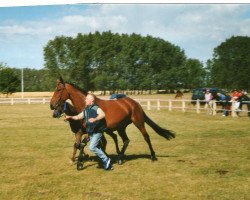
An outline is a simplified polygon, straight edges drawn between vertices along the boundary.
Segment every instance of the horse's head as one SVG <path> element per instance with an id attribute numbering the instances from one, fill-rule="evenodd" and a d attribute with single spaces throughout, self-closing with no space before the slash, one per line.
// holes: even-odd
<path id="1" fill-rule="evenodd" d="M 55 110 L 56 109 L 60 106 L 61 107 L 63 107 L 64 103 L 68 98 L 69 100 L 69 94 L 65 86 L 64 82 L 62 78 L 61 77 L 58 81 L 57 79 L 57 85 L 53 95 L 50 102 L 50 106 L 51 110 Z"/>

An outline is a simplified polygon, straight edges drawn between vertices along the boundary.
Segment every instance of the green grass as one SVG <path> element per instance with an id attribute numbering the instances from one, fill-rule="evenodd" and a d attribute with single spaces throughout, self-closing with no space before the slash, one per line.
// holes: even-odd
<path id="1" fill-rule="evenodd" d="M 156 134 L 151 128 L 147 127 L 158 161 L 153 163 L 149 159 L 149 149 L 143 138 L 133 125 L 129 126 L 127 132 L 131 141 L 127 150 L 127 160 L 122 166 L 114 164 L 114 170 L 108 172 L 98 168 L 96 161 L 89 161 L 85 162 L 86 169 L 77 172 L 76 166 L 69 164 L 74 137 L 70 131 L 68 124 L 61 119 L 53 119 L 48 105 L 15 105 L 13 106 L 1 106 L 0 125 L 0 156 L 1 160 L 0 175 L 0 199 L 102 199 L 123 200 L 156 199 L 222 199 L 229 200 L 250 199 L 250 147 L 250 119 L 243 117 L 236 118 L 228 117 L 224 118 L 220 115 L 210 116 L 205 114 L 185 113 L 178 111 L 146 111 L 149 117 L 162 126 L 175 131 L 177 135 L 175 139 L 168 141 Z M 115 149 L 113 141 L 107 135 L 108 143 L 107 151 L 115 161 Z"/>

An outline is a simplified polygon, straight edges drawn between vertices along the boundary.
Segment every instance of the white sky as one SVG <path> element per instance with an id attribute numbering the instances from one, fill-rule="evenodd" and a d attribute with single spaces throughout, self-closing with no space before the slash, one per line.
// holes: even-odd
<path id="1" fill-rule="evenodd" d="M 144 36 L 149 35 L 163 39 L 181 47 L 185 52 L 188 58 L 195 58 L 200 60 L 205 63 L 207 59 L 212 58 L 213 49 L 228 38 L 232 36 L 250 36 L 250 4 L 162 4 L 89 4 L 83 4 L 53 5 L 45 6 L 34 6 L 34 4 L 24 7 L 0 7 L 0 62 L 6 63 L 9 67 L 25 67 L 41 69 L 44 63 L 43 56 L 43 48 L 49 40 L 54 39 L 55 36 L 74 36 L 78 33 L 86 33 L 98 31 L 106 31 L 110 30 L 115 33 L 136 33 Z M 0 6 L 6 6 L 1 3 L 5 1 L 0 1 Z"/>

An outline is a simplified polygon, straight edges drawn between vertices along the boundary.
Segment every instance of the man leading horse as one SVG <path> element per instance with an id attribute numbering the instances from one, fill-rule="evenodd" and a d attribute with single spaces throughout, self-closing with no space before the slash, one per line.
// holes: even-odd
<path id="1" fill-rule="evenodd" d="M 72 119 L 75 120 L 80 120 L 85 118 L 86 130 L 89 135 L 90 139 L 90 142 L 89 149 L 94 153 L 102 160 L 104 169 L 107 170 L 112 169 L 111 160 L 103 151 L 99 144 L 100 144 L 101 140 L 103 136 L 103 131 L 104 131 L 106 127 L 105 114 L 101 108 L 96 104 L 95 103 L 95 96 L 92 94 L 88 94 L 85 99 L 86 105 L 87 106 L 84 110 L 84 111 L 74 116 L 67 116 L 66 114 L 65 119 L 68 120 Z"/>

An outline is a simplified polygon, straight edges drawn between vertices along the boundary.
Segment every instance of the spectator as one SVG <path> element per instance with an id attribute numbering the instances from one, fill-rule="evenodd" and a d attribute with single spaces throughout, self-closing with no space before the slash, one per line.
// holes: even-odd
<path id="1" fill-rule="evenodd" d="M 232 102 L 235 102 L 235 109 L 236 111 L 240 111 L 240 109 L 239 109 L 241 106 L 241 101 L 240 100 L 243 93 L 241 92 L 243 91 L 239 91 L 238 89 L 238 91 L 235 89 L 232 94 L 231 97 L 232 95 Z"/>
<path id="2" fill-rule="evenodd" d="M 223 102 L 222 103 L 222 106 L 224 110 L 223 115 L 224 116 L 228 116 L 229 111 L 230 107 L 230 103 L 229 102 L 231 99 L 231 97 L 223 94 L 221 93 L 217 93 L 218 98 L 219 96 L 219 101 Z"/>
<path id="3" fill-rule="evenodd" d="M 209 109 L 209 114 L 212 114 L 212 106 L 213 102 L 211 101 L 213 98 L 213 97 L 209 89 L 207 89 L 205 93 L 205 110 Z"/>

